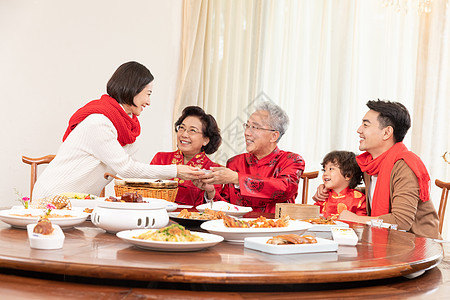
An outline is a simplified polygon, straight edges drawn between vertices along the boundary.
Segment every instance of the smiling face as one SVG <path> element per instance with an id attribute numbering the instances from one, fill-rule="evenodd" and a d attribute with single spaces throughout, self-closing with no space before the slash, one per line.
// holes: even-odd
<path id="1" fill-rule="evenodd" d="M 342 174 L 340 169 L 338 165 L 332 162 L 327 162 L 324 167 L 323 172 L 322 178 L 325 186 L 327 189 L 335 191 L 337 193 L 341 192 L 344 189 L 349 186 L 350 177 L 344 177 Z"/>
<path id="2" fill-rule="evenodd" d="M 128 104 L 123 104 L 124 110 L 129 114 L 131 113 L 137 116 L 139 116 L 145 107 L 150 105 L 150 97 L 152 93 L 153 86 L 153 82 L 150 82 L 149 84 L 144 87 L 144 89 L 133 98 L 133 102 L 136 106 L 126 105 Z"/>
<path id="3" fill-rule="evenodd" d="M 388 126 L 384 128 L 380 128 L 380 123 L 378 119 L 379 113 L 373 110 L 369 110 L 363 118 L 362 125 L 358 128 L 357 132 L 360 138 L 359 145 L 359 150 L 369 152 L 374 159 L 386 151 L 394 145 L 393 130 L 391 126 Z"/>
<path id="4" fill-rule="evenodd" d="M 194 156 L 198 153 L 201 152 L 201 148 L 209 143 L 209 139 L 203 135 L 203 125 L 199 117 L 195 116 L 187 116 L 181 123 L 177 133 L 177 143 L 178 149 L 182 151 L 187 162 Z"/>
<path id="5" fill-rule="evenodd" d="M 244 132 L 246 145 L 246 150 L 250 153 L 254 154 L 259 160 L 272 152 L 276 148 L 277 144 L 277 140 L 279 136 L 279 132 L 275 131 L 265 130 L 266 129 L 274 129 L 269 127 L 268 123 L 269 119 L 269 112 L 264 110 L 260 110 L 253 113 L 248 120 L 247 123 L 250 126 L 246 128 Z"/>

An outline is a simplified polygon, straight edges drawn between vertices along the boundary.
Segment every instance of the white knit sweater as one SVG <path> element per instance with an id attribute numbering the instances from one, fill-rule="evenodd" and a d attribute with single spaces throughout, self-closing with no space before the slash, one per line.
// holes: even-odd
<path id="1" fill-rule="evenodd" d="M 124 178 L 148 178 L 169 179 L 177 176 L 177 165 L 151 165 L 134 161 L 131 156 L 137 151 L 135 144 L 121 146 L 117 139 L 118 135 L 113 123 L 105 116 L 101 114 L 92 114 L 78 124 L 63 143 L 52 161 L 39 177 L 33 191 L 33 200 L 66 192 L 75 192 L 99 195 L 101 191 L 111 180 L 104 180 L 104 173 L 108 172 Z"/>

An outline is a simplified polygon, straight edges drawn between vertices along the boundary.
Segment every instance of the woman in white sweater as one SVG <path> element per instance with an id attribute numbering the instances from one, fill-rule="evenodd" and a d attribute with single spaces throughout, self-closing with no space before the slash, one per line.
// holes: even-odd
<path id="1" fill-rule="evenodd" d="M 152 90 L 154 77 L 146 67 L 136 62 L 127 62 L 118 68 L 107 83 L 107 94 L 96 100 L 90 102 L 78 110 L 71 118 L 61 146 L 53 160 L 39 177 L 34 187 L 33 198 L 37 199 L 66 192 L 78 192 L 99 195 L 101 191 L 112 179 L 107 180 L 102 176 L 106 172 L 129 178 L 152 178 L 167 179 L 176 177 L 189 180 L 197 178 L 204 173 L 196 168 L 184 165 L 152 165 L 135 161 L 132 157 L 137 149 L 134 143 L 140 132 L 140 125 L 137 118 L 145 107 L 150 105 L 150 97 Z"/>

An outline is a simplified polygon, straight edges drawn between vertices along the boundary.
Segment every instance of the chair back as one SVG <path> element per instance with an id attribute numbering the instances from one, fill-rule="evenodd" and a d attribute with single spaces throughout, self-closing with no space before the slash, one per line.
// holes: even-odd
<path id="1" fill-rule="evenodd" d="M 442 192 L 440 202 L 438 213 L 439 221 L 439 233 L 442 234 L 442 232 L 444 221 L 445 214 L 447 201 L 449 193 L 450 186 L 450 182 L 444 182 L 437 179 L 435 181 L 436 186 L 442 188 Z"/>
<path id="2" fill-rule="evenodd" d="M 30 165 L 31 167 L 30 189 L 30 200 L 32 200 L 32 195 L 35 183 L 37 179 L 37 166 L 41 164 L 47 164 L 51 162 L 54 159 L 55 155 L 48 155 L 38 158 L 32 158 L 24 156 L 22 156 L 22 161 L 25 163 Z M 101 191 L 100 197 L 102 197 L 105 195 L 105 188 Z"/>
<path id="3" fill-rule="evenodd" d="M 31 169 L 30 190 L 30 201 L 32 198 L 32 194 L 36 180 L 37 180 L 37 166 L 41 164 L 47 164 L 51 162 L 54 159 L 55 155 L 46 155 L 46 156 L 38 158 L 32 158 L 24 156 L 22 156 L 22 161 L 27 164 L 31 165 Z"/>
<path id="4" fill-rule="evenodd" d="M 308 195 L 309 181 L 311 179 L 317 178 L 319 173 L 319 171 L 314 171 L 312 172 L 304 172 L 301 176 L 302 181 L 303 179 L 302 198 L 302 204 L 307 204 L 308 199 Z"/>

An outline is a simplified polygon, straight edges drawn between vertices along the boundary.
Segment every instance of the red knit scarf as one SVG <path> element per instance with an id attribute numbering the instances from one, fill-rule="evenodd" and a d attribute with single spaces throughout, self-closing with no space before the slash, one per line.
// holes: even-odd
<path id="1" fill-rule="evenodd" d="M 103 114 L 113 123 L 118 133 L 118 137 L 117 139 L 122 146 L 133 143 L 140 134 L 140 124 L 136 114 L 131 118 L 117 101 L 113 98 L 107 95 L 103 95 L 100 99 L 91 101 L 76 111 L 69 120 L 69 125 L 64 135 L 63 140 L 64 141 L 75 127 L 87 117 L 92 114 Z"/>
<path id="2" fill-rule="evenodd" d="M 420 192 L 420 199 L 424 202 L 429 200 L 430 182 L 430 177 L 425 166 L 419 157 L 407 149 L 405 145 L 401 142 L 398 142 L 387 151 L 375 159 L 372 158 L 372 155 L 366 152 L 356 157 L 356 160 L 362 171 L 370 175 L 374 175 L 378 174 L 377 181 L 372 201 L 372 205 L 371 216 L 378 216 L 389 213 L 390 181 L 391 172 L 394 165 L 398 160 L 403 159 L 415 174 L 418 179 Z"/>

